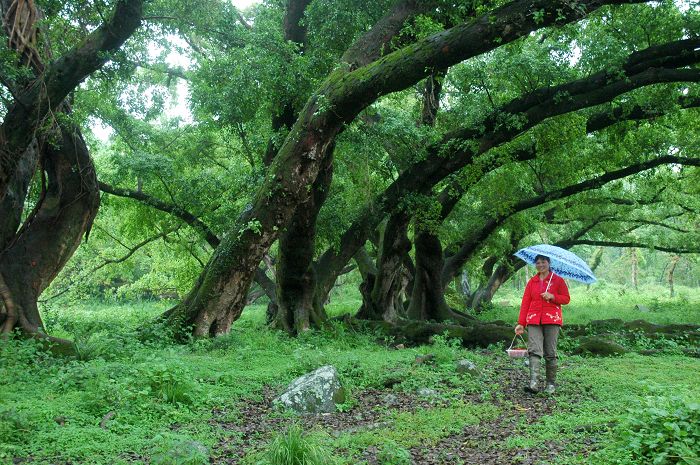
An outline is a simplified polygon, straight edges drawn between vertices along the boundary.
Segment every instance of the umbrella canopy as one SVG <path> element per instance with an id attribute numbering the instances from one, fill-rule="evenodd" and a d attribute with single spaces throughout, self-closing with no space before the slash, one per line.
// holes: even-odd
<path id="1" fill-rule="evenodd" d="M 534 264 L 536 255 L 542 255 L 550 258 L 550 269 L 561 277 L 568 278 L 587 284 L 591 284 L 597 281 L 591 270 L 584 260 L 568 250 L 555 246 L 545 244 L 541 244 L 524 248 L 513 254 L 529 264 Z"/>

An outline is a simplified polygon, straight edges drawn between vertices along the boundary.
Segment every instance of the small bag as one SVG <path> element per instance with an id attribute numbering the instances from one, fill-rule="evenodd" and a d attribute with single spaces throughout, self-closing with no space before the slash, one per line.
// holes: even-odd
<path id="1" fill-rule="evenodd" d="M 509 357 L 514 358 L 522 358 L 527 356 L 528 352 L 527 348 L 513 348 L 513 345 L 517 337 L 519 337 L 525 346 L 527 345 L 521 335 L 516 335 L 513 339 L 509 347 L 506 351 Z"/>

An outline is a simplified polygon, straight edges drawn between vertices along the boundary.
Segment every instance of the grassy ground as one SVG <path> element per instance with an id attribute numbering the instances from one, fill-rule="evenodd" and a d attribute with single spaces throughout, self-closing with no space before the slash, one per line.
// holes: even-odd
<path id="1" fill-rule="evenodd" d="M 668 353 L 650 358 L 634 354 L 597 360 L 561 354 L 561 388 L 555 398 L 525 395 L 520 389 L 527 375 L 522 360 L 508 360 L 501 347 L 471 351 L 439 336 L 431 346 L 399 349 L 377 334 L 354 332 L 339 324 L 327 331 L 291 338 L 264 327 L 264 306 L 248 308 L 229 336 L 181 345 L 171 344 L 166 330 L 155 328 L 143 331 L 144 324 L 164 309 L 166 304 L 96 305 L 48 311 L 45 316 L 52 334 L 75 339 L 81 348 L 81 361 L 50 358 L 29 341 L 11 341 L 0 346 L 0 463 L 117 463 L 191 464 L 208 463 L 267 463 L 267 452 L 285 447 L 278 433 L 298 424 L 297 440 L 333 455 L 322 460 L 346 464 L 471 463 L 646 463 L 630 457 L 630 443 L 660 455 L 668 444 L 690 463 L 698 464 L 697 451 L 682 449 L 688 438 L 700 439 L 700 431 L 687 433 L 685 424 L 699 412 L 689 401 L 700 399 L 700 360 Z M 336 365 L 350 394 L 338 413 L 320 418 L 298 418 L 272 410 L 268 401 L 295 377 L 326 364 Z M 582 297 L 566 313 L 571 323 L 610 317 L 639 318 L 628 302 L 611 296 L 604 306 L 586 306 Z M 694 299 L 645 303 L 653 309 L 642 316 L 656 322 L 699 322 Z M 456 375 L 453 363 L 459 359 L 471 359 L 480 370 L 474 375 Z M 481 317 L 513 320 L 515 307 L 496 307 Z M 335 299 L 329 310 L 335 314 L 356 308 L 356 301 Z M 435 353 L 435 364 L 414 365 L 415 355 Z M 415 393 L 421 388 L 433 389 L 435 394 L 424 398 Z"/>
<path id="2" fill-rule="evenodd" d="M 627 321 L 641 319 L 660 324 L 675 323 L 687 323 L 700 324 L 700 291 L 682 287 L 678 289 L 674 298 L 669 297 L 668 289 L 658 286 L 647 286 L 639 291 L 619 286 L 607 285 L 595 285 L 589 289 L 576 283 L 570 283 L 571 303 L 563 307 L 564 324 L 584 324 L 594 320 L 617 318 Z M 492 308 L 480 315 L 481 320 L 501 320 L 516 323 L 522 292 L 508 287 L 497 294 Z"/>

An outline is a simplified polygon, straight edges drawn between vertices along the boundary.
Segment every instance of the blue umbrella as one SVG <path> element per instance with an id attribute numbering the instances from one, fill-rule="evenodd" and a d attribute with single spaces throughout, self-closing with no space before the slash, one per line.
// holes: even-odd
<path id="1" fill-rule="evenodd" d="M 523 248 L 513 255 L 523 260 L 529 264 L 534 264 L 536 255 L 542 255 L 550 258 L 550 269 L 561 277 L 568 278 L 587 284 L 591 284 L 597 281 L 595 277 L 586 262 L 573 253 L 565 249 L 555 246 L 543 244 Z"/>

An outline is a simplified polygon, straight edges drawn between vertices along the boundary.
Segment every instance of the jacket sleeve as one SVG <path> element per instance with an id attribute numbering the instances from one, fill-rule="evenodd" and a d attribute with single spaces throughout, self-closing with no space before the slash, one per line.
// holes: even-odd
<path id="1" fill-rule="evenodd" d="M 518 324 L 523 325 L 521 326 L 526 326 L 526 316 L 530 306 L 531 300 L 531 291 L 530 293 L 531 284 L 532 283 L 528 282 L 525 289 L 521 304 L 521 307 L 518 320 Z"/>
<path id="2" fill-rule="evenodd" d="M 570 301 L 570 297 L 568 288 L 564 279 L 560 278 L 557 284 L 557 292 L 553 293 L 554 297 L 554 303 L 560 305 L 567 305 Z"/>

